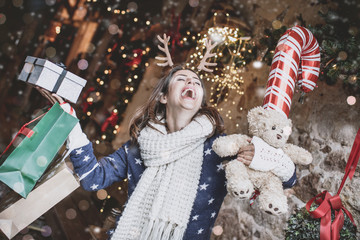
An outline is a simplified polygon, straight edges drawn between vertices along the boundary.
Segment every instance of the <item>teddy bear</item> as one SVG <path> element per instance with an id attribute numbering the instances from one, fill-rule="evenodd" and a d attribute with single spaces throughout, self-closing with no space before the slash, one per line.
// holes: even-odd
<path id="1" fill-rule="evenodd" d="M 295 170 L 295 164 L 306 165 L 312 163 L 312 156 L 308 151 L 300 147 L 287 143 L 291 130 L 292 124 L 291 119 L 289 119 L 277 111 L 272 109 L 265 109 L 262 107 L 255 107 L 249 111 L 247 116 L 249 127 L 249 133 L 253 136 L 251 142 L 255 147 L 255 154 L 250 166 L 246 166 L 241 162 L 237 160 L 233 160 L 227 163 L 225 167 L 225 171 L 227 180 L 227 188 L 229 193 L 234 197 L 240 199 L 249 199 L 256 188 L 260 193 L 259 198 L 259 207 L 267 213 L 275 215 L 286 213 L 288 209 L 287 198 L 284 193 L 282 184 L 291 178 Z M 240 134 L 233 134 L 226 136 L 221 136 L 214 141 L 212 148 L 220 157 L 236 156 L 240 148 L 249 144 L 248 140 L 248 136 Z"/>

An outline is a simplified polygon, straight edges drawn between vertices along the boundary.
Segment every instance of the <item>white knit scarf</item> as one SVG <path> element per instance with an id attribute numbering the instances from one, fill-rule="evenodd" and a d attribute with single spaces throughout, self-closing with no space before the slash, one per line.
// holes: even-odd
<path id="1" fill-rule="evenodd" d="M 142 158 L 146 167 L 144 172 L 128 202 L 112 237 L 113 240 L 130 240 L 139 239 L 144 240 L 148 239 L 153 240 L 182 240 L 189 220 L 192 208 L 196 195 L 200 177 L 203 158 L 204 143 L 213 131 L 213 125 L 205 114 L 196 118 L 184 128 L 179 131 L 167 134 L 164 125 L 150 123 L 154 128 L 146 127 L 141 131 L 138 140 Z"/>

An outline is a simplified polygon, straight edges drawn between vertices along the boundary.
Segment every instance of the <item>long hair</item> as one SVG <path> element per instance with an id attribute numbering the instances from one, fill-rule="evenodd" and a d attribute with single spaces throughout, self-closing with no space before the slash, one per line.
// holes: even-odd
<path id="1" fill-rule="evenodd" d="M 162 78 L 160 80 L 156 86 L 153 90 L 151 95 L 147 102 L 141 107 L 137 110 L 131 121 L 129 130 L 132 143 L 136 143 L 138 137 L 141 130 L 148 125 L 149 121 L 159 124 L 163 124 L 160 121 L 166 117 L 166 105 L 160 102 L 160 96 L 168 94 L 169 86 L 174 74 L 178 71 L 183 70 L 188 70 L 193 71 L 180 66 L 174 66 L 169 72 L 169 73 Z M 224 125 L 223 120 L 220 115 L 218 111 L 213 107 L 207 106 L 206 99 L 206 94 L 203 83 L 201 85 L 204 91 L 204 95 L 202 100 L 201 107 L 198 112 L 193 118 L 198 115 L 206 115 L 212 122 L 215 127 L 215 130 L 213 134 L 220 133 L 224 131 Z M 197 72 L 192 71 L 197 75 Z"/>

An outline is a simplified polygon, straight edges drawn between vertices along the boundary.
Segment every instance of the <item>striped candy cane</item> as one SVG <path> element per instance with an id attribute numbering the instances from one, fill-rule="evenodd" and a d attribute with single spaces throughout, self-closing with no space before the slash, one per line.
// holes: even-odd
<path id="1" fill-rule="evenodd" d="M 309 30 L 303 27 L 295 26 L 294 28 L 288 29 L 280 39 L 276 47 L 267 84 L 263 105 L 265 109 L 269 108 L 277 111 L 288 117 L 295 87 L 295 83 L 305 93 L 312 91 L 316 85 L 320 69 L 320 53 L 317 41 Z"/>

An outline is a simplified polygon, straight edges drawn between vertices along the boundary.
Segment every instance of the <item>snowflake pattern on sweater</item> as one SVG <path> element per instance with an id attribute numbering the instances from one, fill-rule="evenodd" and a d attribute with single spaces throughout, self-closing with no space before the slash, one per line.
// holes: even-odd
<path id="1" fill-rule="evenodd" d="M 98 161 L 93 153 L 92 143 L 71 152 L 70 158 L 74 165 L 75 171 L 80 177 L 82 187 L 86 190 L 91 191 L 96 191 L 109 186 L 115 182 L 128 178 L 128 197 L 130 197 L 140 179 L 145 167 L 141 158 L 138 146 L 131 145 L 129 141 L 120 148 L 109 156 L 103 158 Z M 185 234 L 184 239 L 191 239 L 206 240 L 210 238 L 212 228 L 214 224 L 222 203 L 226 194 L 226 182 L 223 161 L 228 159 L 219 157 L 212 149 L 213 141 L 220 135 L 214 135 L 206 140 L 204 144 L 202 169 L 197 192 L 187 228 Z M 295 184 L 296 175 L 283 185 L 289 187 Z"/>

